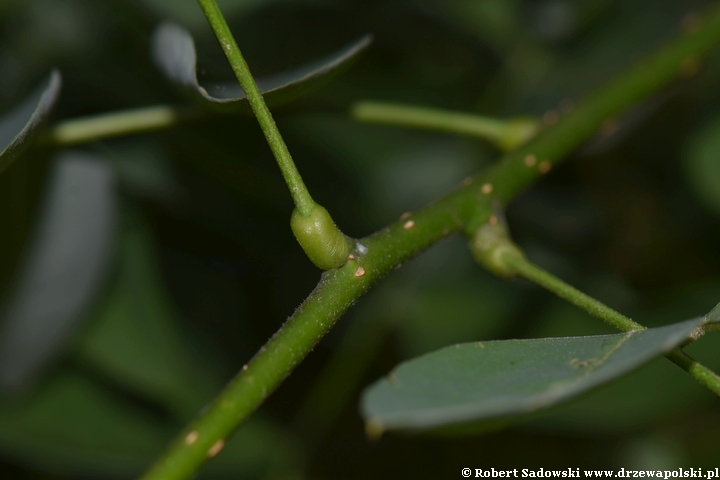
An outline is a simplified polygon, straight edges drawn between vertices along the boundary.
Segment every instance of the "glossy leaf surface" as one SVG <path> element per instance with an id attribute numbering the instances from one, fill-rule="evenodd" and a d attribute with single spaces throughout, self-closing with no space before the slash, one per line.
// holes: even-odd
<path id="1" fill-rule="evenodd" d="M 620 376 L 673 349 L 685 340 L 695 328 L 706 321 L 702 318 L 662 327 L 613 335 L 479 342 L 455 345 L 401 364 L 384 379 L 377 382 L 366 391 L 362 403 L 363 415 L 373 429 L 419 429 L 445 426 L 459 423 L 524 414 L 546 408 Z"/>
<path id="2" fill-rule="evenodd" d="M 197 77 L 197 56 L 192 36 L 184 29 L 174 24 L 166 23 L 157 27 L 152 40 L 152 55 L 157 65 L 168 78 L 182 87 L 195 99 L 208 106 L 213 107 L 223 106 L 231 110 L 249 110 L 245 94 L 236 81 L 201 86 Z M 256 78 L 256 82 L 268 105 L 279 105 L 297 97 L 343 70 L 351 61 L 371 43 L 371 37 L 367 35 L 329 56 L 291 70 L 268 77 Z"/>

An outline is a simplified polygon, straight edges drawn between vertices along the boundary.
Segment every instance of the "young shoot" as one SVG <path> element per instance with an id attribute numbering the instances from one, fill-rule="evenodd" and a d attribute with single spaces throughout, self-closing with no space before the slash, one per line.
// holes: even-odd
<path id="1" fill-rule="evenodd" d="M 291 218 L 291 227 L 299 243 L 312 262 L 323 270 L 337 268 L 343 265 L 352 249 L 352 243 L 336 226 L 326 209 L 316 203 L 311 196 L 300 175 L 285 143 L 239 48 L 215 0 L 198 0 L 247 98 L 253 112 L 257 119 L 287 184 L 296 207 Z"/>
<path id="2" fill-rule="evenodd" d="M 501 151 L 506 152 L 515 150 L 526 143 L 536 135 L 540 129 L 541 123 L 537 118 L 524 116 L 507 120 L 485 117 L 474 114 L 408 105 L 368 101 L 355 103 L 350 114 L 357 120 L 365 122 L 416 128 L 478 137 L 491 142 Z"/>

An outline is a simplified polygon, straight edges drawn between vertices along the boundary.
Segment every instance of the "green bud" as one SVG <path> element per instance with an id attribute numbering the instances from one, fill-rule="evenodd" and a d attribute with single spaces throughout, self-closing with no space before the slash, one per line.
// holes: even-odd
<path id="1" fill-rule="evenodd" d="M 536 135 L 540 129 L 541 124 L 538 119 L 531 117 L 519 117 L 508 120 L 505 131 L 499 137 L 496 141 L 497 147 L 501 150 L 507 152 L 512 151 L 520 147 L 526 143 Z"/>
<path id="2" fill-rule="evenodd" d="M 470 241 L 470 246 L 471 252 L 476 261 L 488 270 L 497 275 L 503 277 L 510 277 L 515 276 L 515 270 L 504 260 L 509 256 L 524 258 L 523 252 L 510 238 L 506 225 L 502 222 L 496 220 L 495 222 L 487 222 L 480 226 L 475 232 Z"/>
<path id="3" fill-rule="evenodd" d="M 309 215 L 304 216 L 296 209 L 292 212 L 291 223 L 291 228 L 299 243 L 312 263 L 322 270 L 337 268 L 345 264 L 352 249 L 352 243 L 336 226 L 327 210 L 320 205 L 316 205 Z"/>

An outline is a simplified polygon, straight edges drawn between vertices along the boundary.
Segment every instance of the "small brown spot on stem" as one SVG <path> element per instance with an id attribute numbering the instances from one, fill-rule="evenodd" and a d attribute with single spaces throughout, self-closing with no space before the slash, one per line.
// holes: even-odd
<path id="1" fill-rule="evenodd" d="M 404 229 L 408 230 L 414 227 L 415 223 L 413 220 L 409 220 L 403 225 Z"/>
<path id="2" fill-rule="evenodd" d="M 215 456 L 224 448 L 225 442 L 222 438 L 212 445 L 207 454 L 209 458 L 213 458 Z"/>
<path id="3" fill-rule="evenodd" d="M 356 277 L 360 277 L 364 275 L 365 273 L 365 271 L 363 267 L 358 267 L 354 274 Z"/>
<path id="4" fill-rule="evenodd" d="M 400 216 L 400 220 L 404 220 L 410 217 L 411 216 L 411 212 L 405 212 Z"/>
<path id="5" fill-rule="evenodd" d="M 191 431 L 191 432 L 187 434 L 185 438 L 185 442 L 187 445 L 191 445 L 195 443 L 199 437 L 199 433 L 196 431 Z"/>
<path id="6" fill-rule="evenodd" d="M 468 186 L 472 184 L 473 182 L 473 178 L 471 177 L 467 177 L 462 181 L 462 185 L 464 186 Z"/>
<path id="7" fill-rule="evenodd" d="M 348 259 L 349 260 L 354 260 L 355 258 L 354 254 L 350 253 L 352 254 L 349 254 Z"/>
<path id="8" fill-rule="evenodd" d="M 498 219 L 495 215 L 491 215 L 488 221 L 490 225 L 497 225 L 498 221 Z"/>
<path id="9" fill-rule="evenodd" d="M 560 118 L 560 114 L 555 110 L 551 109 L 544 113 L 542 117 L 542 123 L 547 126 L 549 126 L 553 125 L 558 122 Z"/>
<path id="10" fill-rule="evenodd" d="M 490 183 L 484 183 L 481 188 L 481 192 L 486 195 L 490 194 L 493 190 L 494 186 Z"/>
<path id="11" fill-rule="evenodd" d="M 396 384 L 398 380 L 397 381 L 397 377 L 394 374 L 390 373 L 392 374 L 388 374 L 387 377 L 388 382 L 392 384 Z"/>
<path id="12" fill-rule="evenodd" d="M 528 154 L 524 159 L 524 164 L 528 167 L 533 167 L 537 162 L 537 158 L 536 156 L 532 154 Z"/>
<path id="13" fill-rule="evenodd" d="M 552 165 L 549 161 L 545 160 L 541 162 L 540 163 L 538 167 L 540 173 L 544 174 L 548 173 L 551 169 Z"/>

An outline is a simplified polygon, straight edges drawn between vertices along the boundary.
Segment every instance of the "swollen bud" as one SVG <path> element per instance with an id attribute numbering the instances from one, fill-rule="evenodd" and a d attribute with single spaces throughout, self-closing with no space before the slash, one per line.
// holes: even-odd
<path id="1" fill-rule="evenodd" d="M 299 243 L 312 263 L 322 270 L 337 268 L 345 264 L 352 249 L 352 245 L 350 241 L 338 228 L 325 208 L 316 204 L 309 215 L 304 216 L 296 209 L 292 212 L 291 223 L 291 228 Z"/>
<path id="2" fill-rule="evenodd" d="M 507 121 L 504 132 L 496 139 L 496 144 L 499 149 L 505 152 L 513 151 L 526 143 L 531 139 L 539 132 L 541 124 L 538 119 L 531 117 L 518 117 Z"/>
<path id="3" fill-rule="evenodd" d="M 514 277 L 516 273 L 505 259 L 509 257 L 521 258 L 525 257 L 520 248 L 511 240 L 508 230 L 504 222 L 496 221 L 485 223 L 478 228 L 470 240 L 470 250 L 475 260 L 492 273 L 502 277 Z"/>

